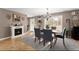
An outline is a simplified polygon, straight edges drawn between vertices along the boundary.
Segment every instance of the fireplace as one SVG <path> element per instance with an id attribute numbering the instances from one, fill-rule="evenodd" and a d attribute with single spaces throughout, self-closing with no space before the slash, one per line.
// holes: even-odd
<path id="1" fill-rule="evenodd" d="M 19 29 L 15 29 L 15 37 L 17 35 L 21 35 L 22 33 L 22 28 L 17 28 Z"/>
<path id="2" fill-rule="evenodd" d="M 20 35 L 23 35 L 24 31 L 24 27 L 22 26 L 11 26 L 11 36 L 12 38 L 16 37 Z"/>

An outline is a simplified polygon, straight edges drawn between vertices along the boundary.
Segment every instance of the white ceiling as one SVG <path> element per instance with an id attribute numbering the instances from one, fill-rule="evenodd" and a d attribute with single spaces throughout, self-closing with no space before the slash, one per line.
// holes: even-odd
<path id="1" fill-rule="evenodd" d="M 46 8 L 5 8 L 5 9 L 18 12 L 25 14 L 29 17 L 36 16 L 37 15 L 41 15 L 46 14 L 47 11 Z M 63 12 L 64 11 L 75 10 L 77 8 L 48 8 L 48 12 L 50 13 Z"/>

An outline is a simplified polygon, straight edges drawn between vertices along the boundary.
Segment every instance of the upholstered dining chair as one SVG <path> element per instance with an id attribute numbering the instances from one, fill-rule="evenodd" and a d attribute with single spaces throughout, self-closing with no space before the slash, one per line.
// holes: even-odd
<path id="1" fill-rule="evenodd" d="M 62 33 L 63 34 L 55 34 L 55 37 L 56 39 L 53 46 L 54 47 L 57 41 L 57 38 L 59 38 L 63 39 L 63 44 L 65 48 L 67 48 L 65 44 L 65 39 L 66 29 L 65 27 Z"/>
<path id="2" fill-rule="evenodd" d="M 34 28 L 35 36 L 35 43 L 38 38 L 39 42 L 40 44 L 41 33 L 40 34 L 40 29 L 38 28 Z"/>
<path id="3" fill-rule="evenodd" d="M 44 47 L 46 43 L 49 42 L 50 42 L 50 48 L 52 48 L 52 45 L 53 41 L 52 43 L 53 39 L 52 34 L 52 30 L 48 30 L 44 29 L 43 32 L 43 45 Z"/>

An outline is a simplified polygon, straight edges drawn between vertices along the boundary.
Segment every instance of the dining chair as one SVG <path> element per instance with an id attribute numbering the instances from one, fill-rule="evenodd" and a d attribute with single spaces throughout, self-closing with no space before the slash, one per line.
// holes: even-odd
<path id="1" fill-rule="evenodd" d="M 38 38 L 39 42 L 40 44 L 41 33 L 40 34 L 40 29 L 38 28 L 34 28 L 35 36 L 35 43 Z"/>
<path id="2" fill-rule="evenodd" d="M 66 28 L 64 28 L 62 34 L 55 34 L 55 37 L 56 39 L 53 46 L 54 47 L 57 41 L 57 38 L 62 38 L 63 40 L 63 44 L 65 48 L 67 48 L 65 44 L 65 42 L 64 38 L 65 40 Z"/>
<path id="3" fill-rule="evenodd" d="M 48 30 L 44 29 L 43 32 L 44 33 L 43 36 L 43 45 L 44 47 L 46 43 L 49 42 L 50 42 L 50 48 L 52 48 L 52 45 L 53 41 L 52 43 L 53 39 L 52 34 L 52 30 Z"/>

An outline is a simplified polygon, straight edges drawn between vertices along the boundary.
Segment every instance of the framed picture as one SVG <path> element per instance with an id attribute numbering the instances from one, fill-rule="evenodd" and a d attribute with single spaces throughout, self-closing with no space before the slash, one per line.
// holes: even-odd
<path id="1" fill-rule="evenodd" d="M 11 20 L 16 21 L 20 21 L 20 16 L 19 16 L 15 14 L 14 13 L 12 17 L 14 18 Z"/>
<path id="2" fill-rule="evenodd" d="M 66 23 L 69 23 L 70 21 L 69 17 L 67 20 L 66 18 Z"/>

